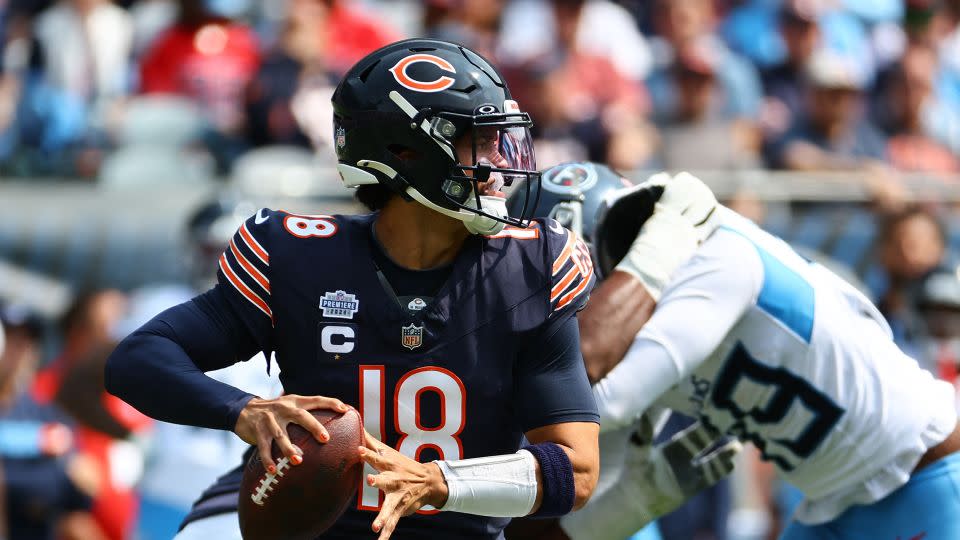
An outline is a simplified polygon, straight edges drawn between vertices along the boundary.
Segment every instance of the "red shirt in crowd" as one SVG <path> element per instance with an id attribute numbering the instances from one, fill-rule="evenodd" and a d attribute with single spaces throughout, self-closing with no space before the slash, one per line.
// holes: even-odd
<path id="1" fill-rule="evenodd" d="M 216 127 L 224 131 L 232 131 L 242 124 L 245 88 L 257 71 L 260 59 L 259 45 L 256 35 L 250 28 L 223 19 L 200 25 L 175 25 L 160 35 L 141 61 L 140 86 L 142 93 L 170 93 L 190 97 L 203 109 Z"/>
<path id="2" fill-rule="evenodd" d="M 325 55 L 329 68 L 332 72 L 343 75 L 354 64 L 369 53 L 402 38 L 395 30 L 360 9 L 352 8 L 341 1 L 335 3 L 327 18 L 328 37 Z"/>

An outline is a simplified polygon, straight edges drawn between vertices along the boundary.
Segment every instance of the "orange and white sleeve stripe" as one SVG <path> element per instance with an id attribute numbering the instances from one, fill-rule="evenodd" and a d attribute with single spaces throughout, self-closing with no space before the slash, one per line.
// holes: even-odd
<path id="1" fill-rule="evenodd" d="M 219 259 L 219 274 L 220 282 L 230 286 L 238 292 L 243 298 L 272 320 L 273 316 L 270 306 L 269 255 L 267 251 L 251 232 L 246 221 L 231 239 L 227 248 Z"/>
<path id="2" fill-rule="evenodd" d="M 567 239 L 559 255 L 554 261 L 552 267 L 552 286 L 550 294 L 550 300 L 553 311 L 561 311 L 577 299 L 588 297 L 594 281 L 593 270 L 593 264 L 588 247 L 573 232 L 567 232 Z"/>

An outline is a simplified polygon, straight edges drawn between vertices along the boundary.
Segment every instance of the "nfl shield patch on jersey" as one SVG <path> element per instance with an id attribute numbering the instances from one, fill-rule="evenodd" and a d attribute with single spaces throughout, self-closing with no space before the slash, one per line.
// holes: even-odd
<path id="1" fill-rule="evenodd" d="M 417 326 L 412 323 L 409 325 L 402 327 L 402 345 L 408 349 L 412 350 L 422 345 L 423 326 Z"/>

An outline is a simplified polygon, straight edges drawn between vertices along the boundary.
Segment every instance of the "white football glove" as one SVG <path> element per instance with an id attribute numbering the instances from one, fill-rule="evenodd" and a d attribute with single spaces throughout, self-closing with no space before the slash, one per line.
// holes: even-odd
<path id="1" fill-rule="evenodd" d="M 718 226 L 719 218 L 714 220 L 718 203 L 713 193 L 701 180 L 686 172 L 682 172 L 671 178 L 668 173 L 658 173 L 638 186 L 638 190 L 654 186 L 663 186 L 663 193 L 654 206 L 653 214 L 645 221 L 631 247 L 615 269 L 629 273 L 639 279 L 654 299 L 659 301 L 663 289 L 673 272 L 691 256 L 699 244 L 709 236 Z"/>
<path id="2" fill-rule="evenodd" d="M 714 432 L 699 422 L 678 433 L 659 446 L 652 446 L 654 432 L 649 416 L 644 414 L 628 448 L 620 478 L 607 490 L 593 497 L 584 508 L 561 518 L 561 526 L 572 540 L 621 540 L 629 537 L 657 518 L 672 511 L 704 489 L 713 485 L 733 470 L 735 457 L 743 447 L 738 441 L 717 436 Z"/>

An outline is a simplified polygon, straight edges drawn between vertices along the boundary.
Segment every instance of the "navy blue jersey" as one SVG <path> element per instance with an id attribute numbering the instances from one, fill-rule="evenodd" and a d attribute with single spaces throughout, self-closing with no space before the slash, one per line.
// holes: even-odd
<path id="1" fill-rule="evenodd" d="M 219 287 L 231 291 L 226 295 L 236 315 L 266 355 L 275 352 L 285 393 L 336 397 L 360 410 L 367 431 L 419 461 L 451 460 L 517 452 L 525 430 L 563 422 L 598 421 L 579 351 L 556 355 L 569 365 L 559 366 L 543 358 L 553 333 L 585 304 L 593 281 L 593 269 L 586 246 L 554 221 L 539 221 L 527 229 L 507 228 L 496 236 L 469 236 L 457 257 L 446 281 L 430 302 L 415 310 L 401 304 L 376 269 L 370 239 L 373 216 L 302 216 L 264 209 L 243 224 L 219 262 Z M 451 513 L 403 518 L 394 537 L 495 538 L 508 520 Z M 379 492 L 363 483 L 356 504 L 323 538 L 375 538 L 369 527 L 380 502 Z"/>

